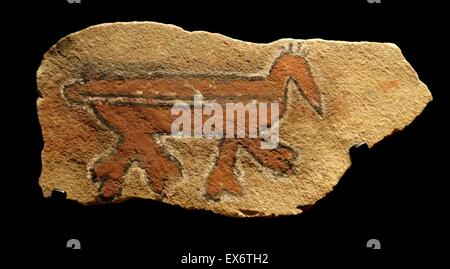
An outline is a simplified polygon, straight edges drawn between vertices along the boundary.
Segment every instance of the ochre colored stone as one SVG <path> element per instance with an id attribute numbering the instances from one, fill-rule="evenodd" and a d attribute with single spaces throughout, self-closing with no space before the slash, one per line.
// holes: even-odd
<path id="1" fill-rule="evenodd" d="M 283 39 L 267 44 L 248 43 L 205 32 L 187 32 L 175 26 L 149 23 L 120 23 L 97 25 L 63 38 L 47 52 L 38 71 L 38 110 L 45 143 L 42 158 L 43 169 L 40 182 L 44 195 L 48 197 L 54 188 L 65 190 L 69 198 L 85 204 L 122 201 L 132 197 L 153 199 L 187 208 L 205 209 L 231 216 L 256 216 L 297 214 L 330 192 L 351 163 L 348 152 L 350 146 L 366 143 L 371 146 L 395 130 L 401 130 L 419 114 L 431 99 L 430 93 L 395 45 L 386 43 Z M 275 149 L 260 149 L 261 138 L 207 138 L 203 137 L 185 138 L 171 136 L 171 125 L 178 116 L 170 113 L 175 102 L 192 102 L 194 95 L 201 95 L 204 102 L 215 102 L 223 107 L 228 103 L 279 103 L 279 118 L 280 142 Z M 267 117 L 270 127 L 272 113 L 278 113 L 269 109 Z M 225 131 L 226 121 L 224 108 L 223 126 Z"/>

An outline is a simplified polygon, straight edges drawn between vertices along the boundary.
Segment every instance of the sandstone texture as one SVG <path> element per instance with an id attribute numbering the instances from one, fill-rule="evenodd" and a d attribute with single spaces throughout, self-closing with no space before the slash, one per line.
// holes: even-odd
<path id="1" fill-rule="evenodd" d="M 431 94 L 396 45 L 388 43 L 287 39 L 278 40 L 268 44 L 258 44 L 236 40 L 222 35 L 199 31 L 189 32 L 175 26 L 149 22 L 132 22 L 96 25 L 64 37 L 45 54 L 37 74 L 39 97 L 37 102 L 39 119 L 43 131 L 42 173 L 39 180 L 44 196 L 48 197 L 54 189 L 66 190 L 68 198 L 87 204 L 120 202 L 133 197 L 157 200 L 189 209 L 203 209 L 230 216 L 242 217 L 299 214 L 303 206 L 312 205 L 331 191 L 351 164 L 348 148 L 366 142 L 369 147 L 412 122 L 432 99 Z M 171 134 L 171 125 L 177 117 L 171 114 L 171 107 L 178 102 L 192 102 L 194 95 L 201 95 L 205 101 L 223 105 L 227 102 L 279 103 L 279 145 L 273 149 L 260 149 L 261 138 L 230 138 L 176 137 Z"/>

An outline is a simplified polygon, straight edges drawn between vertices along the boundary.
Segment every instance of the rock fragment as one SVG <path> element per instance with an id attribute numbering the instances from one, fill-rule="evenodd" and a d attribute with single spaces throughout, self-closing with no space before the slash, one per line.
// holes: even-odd
<path id="1" fill-rule="evenodd" d="M 86 204 L 123 201 L 133 197 L 153 199 L 191 209 L 204 209 L 226 215 L 239 217 L 299 214 L 302 208 L 313 204 L 332 190 L 351 163 L 348 151 L 355 144 L 366 143 L 371 146 L 396 130 L 401 130 L 415 118 L 433 97 L 394 44 L 385 43 L 282 39 L 268 44 L 256 44 L 232 39 L 221 35 L 204 32 L 187 32 L 175 26 L 148 22 L 144 23 L 118 23 L 97 25 L 64 37 L 46 53 L 37 74 L 39 92 L 38 111 L 44 139 L 40 185 L 45 196 L 50 196 L 53 189 L 65 190 L 68 198 Z M 242 104 L 248 109 L 242 116 L 247 125 L 241 126 L 235 122 L 230 123 L 235 133 L 227 138 L 227 104 Z M 184 136 L 173 133 L 173 126 L 184 112 L 191 122 L 178 125 L 183 128 Z M 210 122 L 216 134 L 224 134 L 213 137 L 204 131 L 213 115 L 224 117 Z M 274 129 L 280 135 L 271 149 L 260 146 L 274 136 Z M 256 137 L 249 137 L 251 120 L 256 122 Z M 256 117 L 250 116 L 251 104 L 255 104 Z M 200 108 L 201 115 L 196 118 L 196 108 Z M 261 110 L 262 104 L 267 104 L 267 110 Z"/>

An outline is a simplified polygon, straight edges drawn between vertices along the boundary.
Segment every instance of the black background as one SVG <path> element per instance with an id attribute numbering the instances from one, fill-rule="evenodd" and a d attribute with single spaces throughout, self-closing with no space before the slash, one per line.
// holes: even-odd
<path id="1" fill-rule="evenodd" d="M 443 8 L 427 1 L 418 2 L 382 0 L 382 4 L 370 4 L 365 1 L 258 1 L 251 3 L 232 1 L 217 2 L 165 1 L 97 1 L 81 0 L 81 4 L 70 4 L 63 0 L 43 2 L 39 1 L 22 2 L 13 12 L 18 24 L 24 60 L 21 64 L 20 82 L 24 83 L 21 93 L 27 95 L 27 122 L 31 124 L 25 135 L 31 160 L 31 175 L 20 176 L 21 200 L 25 207 L 19 214 L 20 225 L 16 226 L 24 236 L 19 243 L 19 252 L 45 251 L 53 256 L 59 253 L 68 258 L 93 257 L 108 260 L 122 259 L 126 253 L 149 264 L 180 265 L 181 256 L 189 252 L 199 255 L 222 255 L 226 253 L 270 253 L 270 265 L 299 264 L 317 254 L 322 257 L 316 260 L 320 265 L 331 253 L 344 253 L 351 258 L 362 257 L 374 262 L 386 258 L 406 258 L 410 261 L 421 259 L 426 253 L 437 254 L 444 236 L 440 232 L 444 225 L 441 219 L 445 194 L 442 186 L 449 175 L 441 173 L 448 161 L 444 156 L 448 144 L 445 126 L 448 122 L 446 109 L 449 102 L 443 67 L 445 40 Z M 203 211 L 191 211 L 153 201 L 133 199 L 121 204 L 92 206 L 87 207 L 71 201 L 43 198 L 38 183 L 41 167 L 40 158 L 43 142 L 36 111 L 36 89 L 35 74 L 44 53 L 63 36 L 95 24 L 116 21 L 152 21 L 174 24 L 188 30 L 202 30 L 219 33 L 239 40 L 264 43 L 287 37 L 302 39 L 319 38 L 334 40 L 392 42 L 399 46 L 407 59 L 433 94 L 434 99 L 425 110 L 410 126 L 380 142 L 371 149 L 359 148 L 351 151 L 353 164 L 332 192 L 301 215 L 272 218 L 234 219 Z M 65 248 L 66 240 L 77 237 L 81 242 L 83 250 L 76 252 Z M 379 252 L 365 248 L 367 240 L 372 238 L 380 239 L 382 248 Z"/>

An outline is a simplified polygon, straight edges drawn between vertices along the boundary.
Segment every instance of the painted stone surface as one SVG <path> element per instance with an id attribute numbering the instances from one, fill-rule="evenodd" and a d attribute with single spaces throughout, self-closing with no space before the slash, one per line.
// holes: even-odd
<path id="1" fill-rule="evenodd" d="M 38 111 L 44 139 L 40 185 L 45 196 L 49 196 L 54 188 L 67 191 L 68 198 L 87 204 L 122 201 L 134 197 L 153 199 L 187 208 L 204 209 L 231 216 L 257 216 L 299 214 L 302 206 L 312 205 L 332 190 L 351 163 L 348 152 L 350 146 L 366 143 L 371 146 L 394 131 L 402 129 L 420 113 L 431 99 L 431 94 L 394 44 L 385 43 L 282 39 L 268 44 L 255 44 L 205 32 L 187 32 L 175 26 L 149 23 L 119 23 L 98 25 L 64 37 L 46 53 L 37 74 L 39 92 Z M 248 125 L 241 126 L 227 118 L 227 104 L 253 104 L 260 109 L 255 117 L 243 113 L 243 119 Z M 248 137 L 252 120 L 261 131 L 263 121 L 268 131 L 276 128 L 280 137 L 271 149 L 261 148 L 264 136 Z M 185 103 L 191 122 L 182 126 L 191 136 L 179 137 L 172 132 L 179 115 L 172 112 L 175 104 Z M 211 120 L 213 114 L 222 116 L 212 124 L 216 130 L 232 126 L 234 134 L 223 137 L 208 137 L 201 131 Z M 221 110 L 207 113 L 205 104 L 212 104 Z M 262 104 L 274 104 L 278 107 L 269 106 L 265 113 L 261 113 Z M 197 106 L 195 96 L 201 97 L 203 103 Z M 195 118 L 198 111 L 202 112 L 199 123 Z M 238 137 L 239 130 L 246 136 Z"/>

